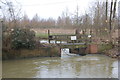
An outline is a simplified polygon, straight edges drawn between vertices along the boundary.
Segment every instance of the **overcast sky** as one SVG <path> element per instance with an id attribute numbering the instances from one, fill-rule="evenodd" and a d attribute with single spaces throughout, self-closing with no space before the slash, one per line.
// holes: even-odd
<path id="1" fill-rule="evenodd" d="M 79 15 L 81 15 L 85 13 L 86 12 L 88 12 L 89 8 L 89 7 L 93 5 L 95 1 L 98 1 L 96 0 L 10 0 L 13 1 L 11 2 L 15 2 L 16 3 L 16 1 L 21 4 L 22 12 L 26 14 L 27 14 L 30 19 L 36 14 L 38 14 L 39 17 L 43 18 L 47 18 L 51 17 L 55 19 L 57 19 L 59 15 L 60 17 L 62 13 L 64 11 L 66 11 L 66 8 L 71 14 L 75 13 L 75 11 L 78 4 L 79 10 Z M 102 1 L 107 1 L 105 0 L 99 0 Z M 107 0 L 110 1 L 112 0 Z M 120 1 L 120 0 L 116 0 L 119 1 Z M 10 1 L 8 0 L 6 1 Z M 17 5 L 19 4 L 17 4 L 15 4 Z"/>
<path id="2" fill-rule="evenodd" d="M 90 4 L 92 0 L 17 0 L 20 4 L 21 2 L 22 7 L 22 11 L 28 15 L 28 17 L 32 18 L 36 13 L 41 17 L 43 18 L 47 18 L 51 17 L 55 19 L 59 16 L 61 16 L 62 12 L 66 10 L 67 8 L 68 10 L 71 14 L 75 12 L 77 5 L 78 3 L 79 9 L 79 14 L 84 14 L 86 10 L 88 10 Z"/>

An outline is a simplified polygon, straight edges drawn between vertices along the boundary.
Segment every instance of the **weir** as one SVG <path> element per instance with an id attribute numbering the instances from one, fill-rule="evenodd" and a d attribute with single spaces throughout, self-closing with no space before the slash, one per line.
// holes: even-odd
<path id="1" fill-rule="evenodd" d="M 70 55 L 71 53 L 84 56 L 85 55 L 89 53 L 97 53 L 97 45 L 96 44 L 92 44 L 92 37 L 93 37 L 91 33 L 92 33 L 90 30 L 90 34 L 85 34 L 85 32 L 82 34 L 78 33 L 72 34 L 66 34 L 62 35 L 64 34 L 60 35 L 62 34 L 57 35 L 53 34 L 55 35 L 50 34 L 50 30 L 48 30 L 48 39 L 46 40 L 41 40 L 40 43 L 46 43 L 52 45 L 50 44 L 55 45 L 60 48 L 60 53 L 62 53 L 61 49 L 68 48 L 69 50 Z"/>
<path id="2" fill-rule="evenodd" d="M 62 49 L 61 50 L 61 56 L 62 58 L 66 57 L 77 56 L 78 56 L 78 54 L 70 53 L 70 49 L 68 48 L 64 48 Z"/>
<path id="3" fill-rule="evenodd" d="M 68 52 L 68 50 L 69 49 L 69 52 L 66 54 L 71 55 L 69 54 L 73 53 L 73 55 L 79 54 L 80 55 L 86 55 L 87 53 L 87 48 L 88 46 L 91 42 L 91 33 L 88 35 L 84 34 L 86 33 L 81 34 L 77 32 L 77 31 L 76 29 L 75 34 L 68 34 L 62 35 L 64 34 L 57 35 L 53 34 L 55 35 L 50 34 L 50 30 L 48 30 L 48 42 L 49 44 L 53 44 L 51 41 L 54 41 L 54 45 L 55 44 L 59 46 L 61 50 L 61 54 L 64 49 L 66 49 Z M 67 48 L 68 48 L 67 50 L 66 47 Z"/>

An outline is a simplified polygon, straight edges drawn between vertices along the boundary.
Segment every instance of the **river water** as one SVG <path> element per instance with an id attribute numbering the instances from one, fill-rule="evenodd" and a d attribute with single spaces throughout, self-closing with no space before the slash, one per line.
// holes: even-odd
<path id="1" fill-rule="evenodd" d="M 3 78 L 118 78 L 118 61 L 109 57 L 103 55 L 93 54 L 95 55 L 78 56 L 59 57 L 55 57 L 49 58 L 51 57 L 39 58 L 41 57 L 37 58 L 26 59 L 18 60 L 11 60 L 3 61 L 2 73 Z"/>

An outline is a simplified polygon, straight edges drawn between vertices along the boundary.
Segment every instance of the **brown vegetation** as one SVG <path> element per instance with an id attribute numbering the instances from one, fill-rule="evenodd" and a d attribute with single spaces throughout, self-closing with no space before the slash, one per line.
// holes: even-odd
<path id="1" fill-rule="evenodd" d="M 118 48 L 115 48 L 108 50 L 104 52 L 105 54 L 106 55 L 112 57 L 112 58 L 116 58 L 120 59 L 120 51 L 119 53 Z"/>
<path id="2" fill-rule="evenodd" d="M 53 34 L 75 34 L 75 30 L 77 29 L 61 29 L 53 28 L 41 29 L 33 29 L 35 28 L 31 29 L 37 33 L 46 34 L 48 33 L 48 30 L 50 30 L 50 33 Z"/>
<path id="3" fill-rule="evenodd" d="M 29 50 L 31 49 L 22 49 L 16 50 L 12 49 L 8 50 L 3 50 L 2 53 L 3 51 L 2 55 L 2 59 L 4 60 L 11 59 L 18 59 L 25 58 L 38 57 L 60 57 L 61 56 L 60 52 L 60 48 L 57 47 L 53 45 L 54 46 L 47 45 L 47 43 L 45 47 L 43 46 L 35 49 Z"/>

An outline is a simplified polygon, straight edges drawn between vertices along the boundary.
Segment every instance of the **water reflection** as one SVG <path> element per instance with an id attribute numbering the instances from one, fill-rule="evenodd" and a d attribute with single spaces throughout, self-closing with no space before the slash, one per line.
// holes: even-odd
<path id="1" fill-rule="evenodd" d="M 118 61 L 116 59 L 112 59 L 106 56 L 100 55 L 89 55 L 85 56 L 81 56 L 60 58 L 55 57 L 53 58 L 37 58 L 31 59 L 19 60 L 3 61 L 3 77 L 8 78 L 47 78 L 45 77 L 50 78 L 112 78 L 117 78 L 118 76 L 117 72 L 118 70 Z"/>

